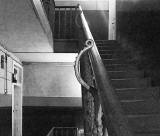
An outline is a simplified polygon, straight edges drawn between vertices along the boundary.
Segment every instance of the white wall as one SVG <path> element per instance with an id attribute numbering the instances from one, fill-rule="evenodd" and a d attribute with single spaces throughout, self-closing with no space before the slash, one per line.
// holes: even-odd
<path id="1" fill-rule="evenodd" d="M 40 63 L 29 63 L 25 65 L 24 66 L 24 92 L 24 96 L 28 96 L 45 97 L 81 97 L 81 87 L 77 80 L 75 76 L 73 64 L 67 63 L 48 63 L 42 62 Z"/>
<path id="2" fill-rule="evenodd" d="M 33 7 L 32 3 L 28 0 L 0 0 L 0 43 L 7 47 L 10 51 L 15 52 L 53 52 L 53 45 L 50 44 L 42 26 L 40 23 L 39 19 L 34 10 Z"/>

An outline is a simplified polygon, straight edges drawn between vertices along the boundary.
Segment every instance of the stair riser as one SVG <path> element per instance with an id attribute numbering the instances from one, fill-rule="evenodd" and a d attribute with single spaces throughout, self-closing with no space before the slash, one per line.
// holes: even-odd
<path id="1" fill-rule="evenodd" d="M 114 88 L 120 89 L 121 88 L 137 88 L 150 87 L 151 85 L 151 83 L 149 79 L 125 79 L 123 80 L 119 79 L 113 80 L 115 79 L 111 80 L 111 82 Z"/>
<path id="2" fill-rule="evenodd" d="M 108 72 L 109 71 L 125 71 L 129 70 L 129 71 L 133 70 L 137 70 L 136 66 L 122 65 L 124 64 L 117 65 L 113 65 L 105 64 L 105 66 Z"/>
<path id="3" fill-rule="evenodd" d="M 158 102 L 153 100 L 148 101 L 150 100 L 146 101 L 132 102 L 121 102 L 122 107 L 125 113 L 125 114 L 129 115 L 138 114 L 153 114 L 160 113 L 160 103 L 156 103 Z"/>
<path id="4" fill-rule="evenodd" d="M 96 44 L 103 44 L 105 46 L 109 44 L 110 45 L 115 45 L 116 46 L 118 44 L 117 41 L 113 40 L 96 40 Z"/>
<path id="5" fill-rule="evenodd" d="M 99 50 L 99 53 L 102 54 L 113 54 L 115 52 L 112 50 Z"/>
<path id="6" fill-rule="evenodd" d="M 148 134 L 145 133 L 135 134 L 135 136 L 160 136 L 160 132 L 156 134 L 152 133 L 146 133 Z"/>
<path id="7" fill-rule="evenodd" d="M 97 48 L 98 47 L 102 47 L 103 46 L 104 47 L 109 46 L 116 47 L 116 48 L 120 47 L 120 44 L 107 43 L 103 44 L 105 43 L 96 43 Z"/>
<path id="8" fill-rule="evenodd" d="M 124 60 L 126 59 L 118 59 L 114 58 L 112 59 L 103 59 L 103 63 L 106 65 L 120 64 L 125 65 L 123 64 L 130 65 L 136 65 L 136 63 L 131 59 L 126 60 L 128 59 Z"/>
<path id="9" fill-rule="evenodd" d="M 101 54 L 101 58 L 104 59 L 117 59 L 121 58 L 122 59 L 127 60 L 131 57 L 129 57 L 124 54 Z"/>
<path id="10" fill-rule="evenodd" d="M 120 49 L 118 47 L 120 46 L 108 45 L 105 46 L 101 45 L 97 45 L 98 49 L 101 50 L 113 50 Z"/>
<path id="11" fill-rule="evenodd" d="M 160 99 L 159 96 L 159 89 L 158 89 L 152 88 L 154 89 L 129 89 L 131 90 L 127 89 L 129 90 L 124 89 L 126 90 L 122 90 L 120 91 L 116 90 L 116 94 L 117 94 L 119 99 L 122 100 L 140 100 L 155 99 Z"/>
<path id="12" fill-rule="evenodd" d="M 119 71 L 114 71 L 116 72 L 112 71 L 113 72 L 108 71 L 108 75 L 109 75 L 111 79 L 115 79 L 126 78 L 133 78 L 140 77 L 144 77 L 144 73 L 139 71 L 129 71 L 131 72 L 127 71 L 129 72 L 125 71 L 127 72 Z"/>
<path id="13" fill-rule="evenodd" d="M 112 56 L 114 55 L 110 54 L 104 54 L 106 55 L 101 55 L 101 58 L 104 59 L 111 59 L 116 58 Z"/>
<path id="14" fill-rule="evenodd" d="M 141 116 L 137 117 L 129 117 L 128 120 L 129 118 L 129 123 L 134 131 L 139 132 L 148 132 L 152 131 L 156 129 L 156 130 L 160 130 L 160 115 L 153 115 L 151 116 L 147 116 L 139 117 Z"/>

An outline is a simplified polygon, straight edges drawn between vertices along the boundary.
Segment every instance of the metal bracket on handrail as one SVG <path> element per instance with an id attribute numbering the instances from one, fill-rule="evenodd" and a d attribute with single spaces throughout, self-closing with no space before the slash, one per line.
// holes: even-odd
<path id="1" fill-rule="evenodd" d="M 82 78 L 80 74 L 79 68 L 80 60 L 83 54 L 84 54 L 90 49 L 94 46 L 94 41 L 90 39 L 88 39 L 88 41 L 87 39 L 85 43 L 86 47 L 84 47 L 84 49 L 80 51 L 80 52 L 76 58 L 75 64 L 74 69 L 75 67 L 75 73 L 76 77 L 80 84 L 86 88 L 88 91 L 90 89 L 90 85 L 87 84 Z"/>

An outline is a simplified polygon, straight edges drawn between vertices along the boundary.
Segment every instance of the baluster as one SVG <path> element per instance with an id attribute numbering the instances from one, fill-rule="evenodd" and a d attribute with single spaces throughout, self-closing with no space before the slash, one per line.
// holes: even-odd
<path id="1" fill-rule="evenodd" d="M 76 129 L 74 127 L 74 136 L 76 136 Z"/>
<path id="2" fill-rule="evenodd" d="M 72 8 L 70 8 L 70 24 L 69 22 L 70 26 L 69 29 L 70 27 L 69 32 L 69 38 L 73 37 L 72 36 Z"/>
<path id="3" fill-rule="evenodd" d="M 78 15 L 78 11 L 77 8 L 78 10 L 77 6 L 75 9 L 74 20 L 74 38 L 78 39 L 76 38 L 79 38 L 77 36 L 78 32 L 77 31 L 77 27 L 75 21 L 77 13 Z"/>
<path id="4" fill-rule="evenodd" d="M 66 136 L 68 136 L 68 129 L 66 129 Z"/>
<path id="5" fill-rule="evenodd" d="M 58 133 L 57 129 L 56 128 L 55 131 L 55 136 L 58 136 L 57 132 Z"/>
<path id="6" fill-rule="evenodd" d="M 65 39 L 67 34 L 66 33 L 66 29 L 67 23 L 66 25 L 67 20 L 66 22 L 67 18 L 67 12 L 66 14 L 67 10 L 65 7 L 64 20 L 64 37 Z"/>
<path id="7" fill-rule="evenodd" d="M 52 135 L 50 136 L 54 136 L 54 129 L 52 129 Z"/>
<path id="8" fill-rule="evenodd" d="M 58 36 L 59 40 L 60 38 L 61 33 L 60 35 L 61 29 L 61 25 L 60 27 L 61 23 L 61 12 L 59 7 L 58 9 Z"/>
<path id="9" fill-rule="evenodd" d="M 63 136 L 63 131 L 64 129 L 62 127 L 61 136 Z"/>

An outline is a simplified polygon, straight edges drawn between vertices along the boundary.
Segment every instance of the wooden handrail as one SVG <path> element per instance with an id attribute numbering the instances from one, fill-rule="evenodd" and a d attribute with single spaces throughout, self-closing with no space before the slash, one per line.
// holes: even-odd
<path id="1" fill-rule="evenodd" d="M 46 136 L 53 136 L 53 131 L 55 127 L 53 127 Z"/>
<path id="2" fill-rule="evenodd" d="M 105 118 L 109 118 L 113 125 L 114 130 L 117 136 L 133 136 L 133 134 L 129 126 L 128 125 L 128 121 L 125 117 L 123 113 L 123 111 L 121 107 L 120 102 L 117 97 L 113 88 L 110 83 L 106 69 L 103 63 L 97 48 L 93 37 L 87 22 L 81 7 L 82 6 L 78 5 L 78 8 L 80 12 L 80 16 L 82 23 L 82 27 L 85 35 L 85 39 L 94 41 L 94 45 L 93 46 L 90 50 L 89 52 L 90 58 L 91 63 L 93 68 L 93 72 L 95 77 L 97 89 L 98 89 L 100 96 L 101 103 Z"/>

